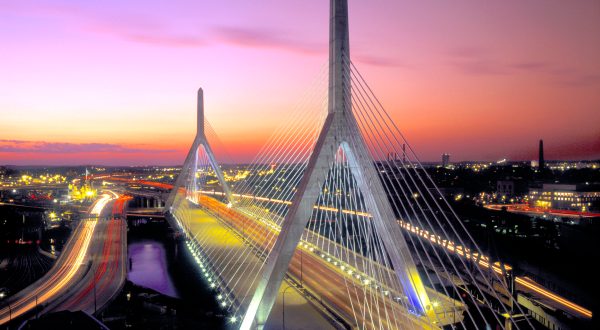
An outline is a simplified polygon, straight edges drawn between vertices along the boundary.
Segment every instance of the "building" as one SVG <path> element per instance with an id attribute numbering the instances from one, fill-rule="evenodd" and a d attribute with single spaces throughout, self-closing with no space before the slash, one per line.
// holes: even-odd
<path id="1" fill-rule="evenodd" d="M 529 193 L 529 206 L 547 209 L 557 209 L 578 211 L 585 212 L 591 211 L 596 212 L 600 210 L 600 187 L 596 186 L 584 185 L 558 184 L 543 184 L 541 188 L 530 188 Z"/>
<path id="2" fill-rule="evenodd" d="M 539 170 L 542 171 L 545 169 L 544 150 L 543 144 L 543 140 L 540 140 L 539 143 L 539 157 L 538 162 Z"/>
<path id="3" fill-rule="evenodd" d="M 442 155 L 442 167 L 447 168 L 450 164 L 450 155 L 446 153 L 445 153 L 443 154 Z"/>
<path id="4" fill-rule="evenodd" d="M 505 198 L 514 196 L 515 194 L 515 182 L 511 180 L 498 180 L 497 182 L 497 186 L 496 193 L 499 198 L 501 198 L 501 196 L 505 196 Z"/>

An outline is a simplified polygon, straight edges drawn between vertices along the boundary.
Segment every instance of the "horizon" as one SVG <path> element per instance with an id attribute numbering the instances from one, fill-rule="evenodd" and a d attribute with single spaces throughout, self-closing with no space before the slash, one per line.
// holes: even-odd
<path id="1" fill-rule="evenodd" d="M 11 168 L 46 168 L 64 167 L 68 168 L 81 167 L 95 167 L 118 168 L 139 168 L 158 167 L 162 168 L 177 167 L 181 167 L 183 163 L 181 164 L 170 164 L 160 165 L 156 164 L 134 165 L 95 164 L 24 164 L 20 165 L 14 164 L 0 164 L 0 167 Z M 519 163 L 524 163 L 528 164 L 532 161 L 537 161 L 536 159 L 526 160 L 519 160 L 501 159 L 506 161 L 502 163 L 497 163 L 501 160 L 480 160 L 472 159 L 470 160 L 466 160 L 454 161 L 450 160 L 450 164 L 481 163 L 489 163 L 499 165 L 505 165 Z M 545 164 L 554 163 L 574 162 L 589 163 L 593 163 L 600 162 L 600 158 L 596 159 L 581 159 L 577 160 L 559 159 L 546 159 Z M 225 166 L 262 165 L 267 165 L 267 163 L 259 163 L 249 162 L 237 163 L 219 162 L 220 166 Z M 420 163 L 426 165 L 437 164 L 441 164 L 443 161 L 420 161 Z"/>
<path id="2" fill-rule="evenodd" d="M 327 3 L 321 1 L 251 4 L 241 1 L 205 4 L 185 3 L 174 4 L 109 1 L 101 5 L 57 0 L 41 2 L 27 1 L 0 4 L 0 37 L 6 49 L 0 69 L 5 75 L 0 87 L 5 93 L 0 99 L 0 163 L 19 165 L 76 165 L 90 163 L 106 166 L 167 165 L 182 163 L 193 139 L 195 127 L 195 89 L 204 87 L 207 117 L 222 143 L 215 151 L 220 162 L 250 163 L 271 135 L 288 117 L 327 60 Z M 359 2 L 350 2 L 351 56 L 423 162 L 437 162 L 443 153 L 449 153 L 453 162 L 475 159 L 490 161 L 506 158 L 516 161 L 537 160 L 537 140 L 544 139 L 546 157 L 574 161 L 600 158 L 600 42 L 595 31 L 600 31 L 600 6 L 591 0 L 564 6 L 559 2 L 523 2 L 435 4 L 431 2 L 405 4 L 384 0 L 379 7 Z"/>

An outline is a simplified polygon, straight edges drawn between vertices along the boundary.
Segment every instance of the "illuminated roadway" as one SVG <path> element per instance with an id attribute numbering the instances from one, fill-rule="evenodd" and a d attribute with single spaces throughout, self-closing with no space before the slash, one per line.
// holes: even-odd
<path id="1" fill-rule="evenodd" d="M 359 328 L 379 328 L 380 322 L 385 329 L 404 329 L 408 328 L 429 329 L 438 327 L 431 325 L 426 317 L 419 317 L 408 313 L 400 303 L 393 301 L 394 297 L 402 296 L 397 292 L 391 292 L 387 298 L 380 298 L 375 302 L 369 299 L 370 306 L 362 306 L 364 297 L 370 297 L 372 291 L 383 289 L 376 289 L 371 285 L 361 283 L 347 287 L 349 281 L 357 281 L 354 274 L 349 273 L 347 269 L 343 269 L 328 261 L 304 246 L 300 246 L 301 250 L 297 250 L 291 262 L 288 273 L 299 283 L 302 271 L 302 284 L 315 297 L 328 308 L 336 311 L 336 314 L 352 324 L 356 318 L 359 323 Z M 265 251 L 269 249 L 268 235 L 276 229 L 265 222 L 255 220 L 209 197 L 201 196 L 201 204 L 246 238 L 258 249 Z M 444 307 L 462 305 L 429 290 L 430 298 L 434 298 L 439 304 L 436 308 L 437 316 L 429 316 L 438 324 L 448 324 L 462 319 L 462 313 L 454 314 L 446 309 L 447 313 L 443 311 Z M 379 311 L 381 319 L 374 313 L 363 313 L 359 311 L 360 307 Z M 217 237 L 221 234 L 215 230 L 210 233 Z M 247 226 L 250 221 L 259 226 Z M 197 229 L 191 228 L 193 236 Z M 391 315 L 395 315 L 397 318 L 395 322 Z M 226 274 L 226 270 L 219 270 Z M 389 319 L 383 316 L 388 315 Z M 190 221 L 195 221 L 196 217 Z M 352 291 L 350 295 L 348 289 Z"/>
<path id="2" fill-rule="evenodd" d="M 94 302 L 89 299 L 90 288 L 89 283 L 96 283 L 97 308 L 113 296 L 115 289 L 122 286 L 117 282 L 124 281 L 124 254 L 125 236 L 124 224 L 120 221 L 109 221 L 104 219 L 103 215 L 111 212 L 104 207 L 116 199 L 113 207 L 124 206 L 124 199 L 113 192 L 109 194 L 103 194 L 92 206 L 89 211 L 90 217 L 81 221 L 73 231 L 69 240 L 53 266 L 43 277 L 23 290 L 8 298 L 0 312 L 0 325 L 28 313 L 43 313 L 48 311 L 65 309 L 94 311 Z M 103 239 L 108 239 L 109 243 L 103 244 Z M 96 276 L 91 277 L 91 269 Z"/>
<path id="3" fill-rule="evenodd" d="M 499 211 L 505 208 L 509 212 L 541 216 L 549 215 L 554 216 L 576 218 L 589 218 L 600 217 L 600 213 L 584 212 L 571 210 L 549 209 L 534 207 L 532 207 L 527 204 L 487 204 L 485 208 Z"/>
<path id="4" fill-rule="evenodd" d="M 76 311 L 81 310 L 93 314 L 112 300 L 120 291 L 126 279 L 127 242 L 126 237 L 126 221 L 114 217 L 123 213 L 128 196 L 119 196 L 113 204 L 109 220 L 99 222 L 89 250 L 89 271 L 70 289 L 68 293 L 45 308 L 43 312 L 50 312 L 64 310 Z"/>
<path id="5" fill-rule="evenodd" d="M 271 329 L 281 328 L 284 322 L 283 315 L 285 308 L 285 329 L 307 329 L 316 328 L 325 330 L 334 329 L 329 320 L 321 313 L 304 297 L 296 290 L 287 290 L 290 286 L 284 282 L 280 290 L 274 307 L 267 321 L 266 328 Z M 195 208 L 190 212 L 193 212 L 193 220 L 189 222 L 187 230 L 190 235 L 204 236 L 202 244 L 205 250 L 218 251 L 218 255 L 236 255 L 248 248 L 242 239 L 213 215 L 199 208 Z M 252 289 L 252 276 L 241 275 L 238 271 L 245 268 L 255 266 L 257 271 L 264 262 L 254 254 L 250 253 L 242 262 L 231 258 L 219 269 L 214 269 L 210 275 L 204 273 L 205 277 L 213 279 L 217 277 L 229 283 L 236 281 L 234 296 L 242 297 Z M 221 301 L 222 294 L 216 297 L 222 303 L 226 303 L 221 307 L 230 308 L 229 302 Z M 282 299 L 285 291 L 285 305 Z M 188 244 L 197 241 L 191 239 Z M 216 284 L 211 283 L 211 288 Z"/>
<path id="6" fill-rule="evenodd" d="M 541 301 L 553 307 L 570 313 L 576 316 L 586 318 L 592 318 L 592 312 L 589 310 L 567 299 L 556 294 L 545 288 L 531 279 L 526 277 L 514 276 L 516 290 L 530 294 L 536 299 Z M 478 264 L 479 267 L 488 268 L 491 266 L 496 273 L 502 273 L 499 263 L 489 264 L 489 258 L 472 253 L 465 249 L 459 245 L 449 241 L 443 240 L 415 227 L 401 221 L 399 221 L 402 228 L 431 241 L 448 250 L 460 256 Z M 140 180 L 134 180 L 123 178 L 109 178 L 112 180 L 149 186 L 165 190 L 171 189 L 172 185 L 159 182 Z M 249 198 L 261 198 L 254 196 L 249 196 L 237 194 L 233 194 L 234 197 Z M 290 203 L 287 201 L 268 200 L 274 203 Z M 503 264 L 502 266 L 508 271 L 512 270 L 509 265 Z M 202 191 L 206 194 L 221 194 L 211 191 Z M 341 212 L 353 212 L 344 210 Z"/>

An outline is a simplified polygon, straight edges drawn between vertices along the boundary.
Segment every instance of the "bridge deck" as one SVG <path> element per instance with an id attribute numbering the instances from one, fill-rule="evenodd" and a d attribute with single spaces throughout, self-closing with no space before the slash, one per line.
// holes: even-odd
<path id="1" fill-rule="evenodd" d="M 307 299 L 294 289 L 287 290 L 288 284 L 284 283 L 280 289 L 277 300 L 265 328 L 270 329 L 281 329 L 283 324 L 283 294 L 285 290 L 285 329 L 334 329 L 329 320 L 324 317 Z M 248 248 L 240 237 L 236 235 L 227 227 L 206 211 L 197 208 L 192 210 L 193 214 L 188 228 L 192 236 L 207 238 L 201 242 L 206 252 L 215 252 L 218 256 L 236 255 L 240 250 Z M 251 282 L 253 277 L 238 272 L 254 265 L 257 272 L 260 268 L 261 261 L 255 254 L 251 254 L 244 260 L 216 261 L 212 264 L 224 264 L 223 268 L 217 269 L 219 275 L 228 283 L 240 281 L 234 294 L 237 298 L 253 294 L 252 288 L 256 285 Z"/>
<path id="2" fill-rule="evenodd" d="M 307 248 L 301 254 L 302 248 L 297 250 L 292 260 L 288 274 L 298 280 L 302 277 L 302 281 L 309 292 L 331 310 L 335 310 L 337 314 L 351 323 L 357 316 L 362 328 L 378 328 L 376 324 L 383 325 L 387 328 L 438 328 L 425 319 L 416 317 L 402 310 L 397 303 L 392 303 L 386 299 L 381 299 L 373 306 L 362 306 L 369 309 L 374 308 L 381 310 L 386 315 L 397 315 L 389 319 L 375 320 L 371 317 L 363 318 L 358 310 L 353 310 L 346 282 L 354 278 L 314 253 L 309 253 Z M 247 244 L 253 245 L 257 254 L 268 249 L 269 243 L 266 238 L 269 231 L 273 230 L 272 226 L 228 208 L 223 204 L 212 198 L 202 197 L 202 205 L 215 214 L 211 216 L 204 212 L 194 208 L 193 214 L 190 218 L 193 223 L 191 231 L 198 237 L 208 237 L 212 245 L 202 242 L 203 248 L 209 253 L 214 249 L 225 249 L 229 248 L 246 249 L 240 237 L 231 232 L 234 231 L 246 238 Z M 451 300 L 436 293 L 429 292 L 441 302 L 439 308 L 438 314 L 434 323 L 441 324 L 453 323 L 462 318 L 461 312 L 457 315 L 449 313 L 447 306 Z M 224 265 L 220 270 L 221 276 L 234 277 L 240 265 L 234 261 L 211 260 L 211 264 Z M 367 286 L 353 288 L 353 295 L 360 300 L 371 288 Z M 254 256 L 242 269 L 255 263 L 265 263 Z M 240 290 L 245 292 L 236 292 L 237 297 L 243 297 L 253 292 Z M 248 221 L 256 221 L 260 226 L 248 226 Z M 244 283 L 243 288 L 254 287 L 251 283 Z M 225 283 L 230 283 L 231 278 L 224 278 Z M 218 255 L 223 255 L 224 250 L 220 250 Z M 215 215 L 219 215 L 220 221 L 215 219 Z M 257 264 L 256 271 L 260 269 Z"/>

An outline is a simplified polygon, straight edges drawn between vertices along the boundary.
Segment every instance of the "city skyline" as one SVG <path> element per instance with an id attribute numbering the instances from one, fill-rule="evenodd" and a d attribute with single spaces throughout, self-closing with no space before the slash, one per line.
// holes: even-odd
<path id="1" fill-rule="evenodd" d="M 572 6 L 556 1 L 474 3 L 464 0 L 449 3 L 339 0 L 202 2 L 187 0 L 170 3 L 158 0 L 102 3 L 59 0 L 0 2 L 0 38 L 7 50 L 0 61 L 0 110 L 0 325 L 6 328 L 131 328 L 290 329 L 598 329 L 598 301 L 592 289 L 598 281 L 588 262 L 600 258 L 596 248 L 600 222 L 600 69 L 599 54 L 600 2 L 579 2 Z"/>
<path id="2" fill-rule="evenodd" d="M 0 68 L 7 78 L 0 81 L 2 118 L 0 125 L 0 159 L 2 164 L 25 165 L 64 165 L 87 164 L 112 165 L 181 165 L 194 133 L 196 89 L 201 86 L 206 90 L 206 115 L 233 161 L 250 162 L 275 128 L 280 125 L 327 61 L 327 40 L 321 37 L 326 30 L 326 2 L 203 4 L 188 3 L 169 6 L 133 2 L 100 6 L 63 1 L 0 3 L 0 36 L 7 47 Z M 452 154 L 452 160 L 537 159 L 537 141 L 544 138 L 547 159 L 595 159 L 600 157 L 600 63 L 600 43 L 595 32 L 600 29 L 600 5 L 591 1 L 579 2 L 566 8 L 555 2 L 484 4 L 399 4 L 383 1 L 379 7 L 351 2 L 352 57 L 423 161 L 439 161 L 442 153 Z"/>

